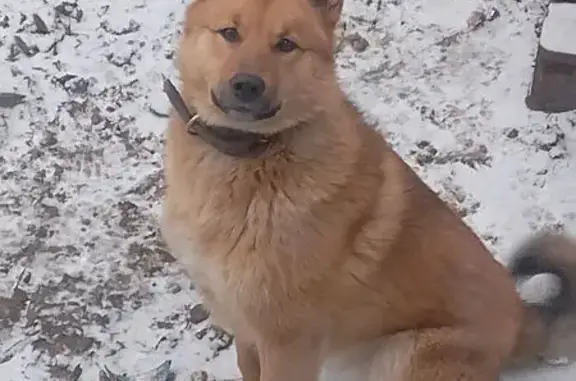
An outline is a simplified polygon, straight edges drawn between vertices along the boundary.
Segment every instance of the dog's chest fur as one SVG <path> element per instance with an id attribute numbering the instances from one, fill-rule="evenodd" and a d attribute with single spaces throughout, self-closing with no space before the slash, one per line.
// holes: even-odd
<path id="1" fill-rule="evenodd" d="M 288 297 L 310 277 L 322 272 L 330 263 L 318 256 L 317 253 L 336 252 L 342 245 L 338 238 L 326 239 L 327 232 L 333 237 L 345 237 L 345 225 L 337 219 L 321 218 L 317 216 L 318 208 L 324 209 L 321 200 L 325 197 L 318 188 L 282 178 L 282 174 L 275 168 L 270 168 L 232 173 L 218 173 L 218 168 L 209 170 L 200 162 L 189 167 L 189 172 L 180 170 L 177 177 L 167 174 L 168 189 L 164 212 L 163 233 L 171 250 L 193 279 L 207 306 L 217 318 L 236 316 L 248 309 L 255 314 L 264 315 L 272 305 L 278 305 L 283 297 Z M 316 189 L 316 193 L 310 193 L 309 189 Z M 187 174 L 191 178 L 187 179 L 181 173 Z"/>
<path id="2" fill-rule="evenodd" d="M 262 235 L 265 234 L 266 226 L 247 222 L 243 224 L 240 220 L 240 210 L 231 205 L 219 212 L 215 212 L 208 218 L 202 207 L 195 210 L 196 219 L 180 218 L 168 212 L 165 216 L 163 231 L 166 240 L 172 251 L 191 277 L 204 302 L 211 311 L 212 315 L 222 322 L 224 317 L 238 315 L 246 305 L 254 304 L 255 299 L 264 298 L 266 278 L 265 264 L 253 259 L 261 253 L 258 249 Z M 273 250 L 270 246 L 268 252 Z M 212 197 L 216 196 L 213 192 Z"/>

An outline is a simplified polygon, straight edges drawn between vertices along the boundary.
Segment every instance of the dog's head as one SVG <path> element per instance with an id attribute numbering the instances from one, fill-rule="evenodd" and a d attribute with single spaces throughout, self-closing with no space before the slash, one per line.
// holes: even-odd
<path id="1" fill-rule="evenodd" d="M 341 12 L 343 0 L 197 0 L 187 8 L 183 34 L 180 42 L 179 65 L 185 98 L 205 121 L 211 124 L 265 133 L 275 132 L 291 127 L 308 118 L 320 108 L 319 100 L 326 95 L 326 84 L 334 83 L 333 54 L 333 33 Z"/>

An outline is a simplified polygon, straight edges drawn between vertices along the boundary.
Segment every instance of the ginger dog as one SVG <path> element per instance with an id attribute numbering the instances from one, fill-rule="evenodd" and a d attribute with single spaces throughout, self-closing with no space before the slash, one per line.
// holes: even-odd
<path id="1" fill-rule="evenodd" d="M 531 241 L 519 252 L 509 271 L 497 262 L 473 232 L 427 187 L 374 129 L 367 125 L 338 85 L 333 59 L 334 31 L 342 9 L 342 0 L 197 0 L 188 7 L 178 57 L 181 80 L 180 92 L 167 83 L 166 90 L 174 107 L 166 137 L 165 156 L 166 190 L 162 230 L 171 251 L 190 274 L 214 320 L 235 334 L 238 365 L 245 381 L 315 381 L 320 379 L 350 381 L 494 381 L 509 366 L 531 361 L 553 344 L 547 338 L 557 319 L 571 313 L 576 270 L 576 247 L 567 237 L 546 234 Z M 564 286 L 559 295 L 543 305 L 526 305 L 518 298 L 514 278 L 544 272 L 556 273 Z"/>

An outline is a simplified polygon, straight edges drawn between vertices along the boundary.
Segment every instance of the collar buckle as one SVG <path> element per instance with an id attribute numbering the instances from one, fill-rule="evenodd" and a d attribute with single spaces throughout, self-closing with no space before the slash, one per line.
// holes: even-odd
<path id="1" fill-rule="evenodd" d="M 198 132 L 197 132 L 195 127 L 199 125 L 200 123 L 200 117 L 198 114 L 194 114 L 186 124 L 186 128 L 188 133 L 192 135 L 198 135 Z"/>

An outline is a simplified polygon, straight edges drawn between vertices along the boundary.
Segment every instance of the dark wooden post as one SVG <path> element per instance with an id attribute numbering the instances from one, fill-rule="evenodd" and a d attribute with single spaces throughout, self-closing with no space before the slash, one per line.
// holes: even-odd
<path id="1" fill-rule="evenodd" d="M 555 113 L 564 112 L 576 109 L 576 0 L 553 1 L 549 5 L 548 14 L 543 24 L 535 64 L 532 84 L 530 92 L 525 101 L 528 108 L 534 111 L 540 111 L 548 113 Z"/>

